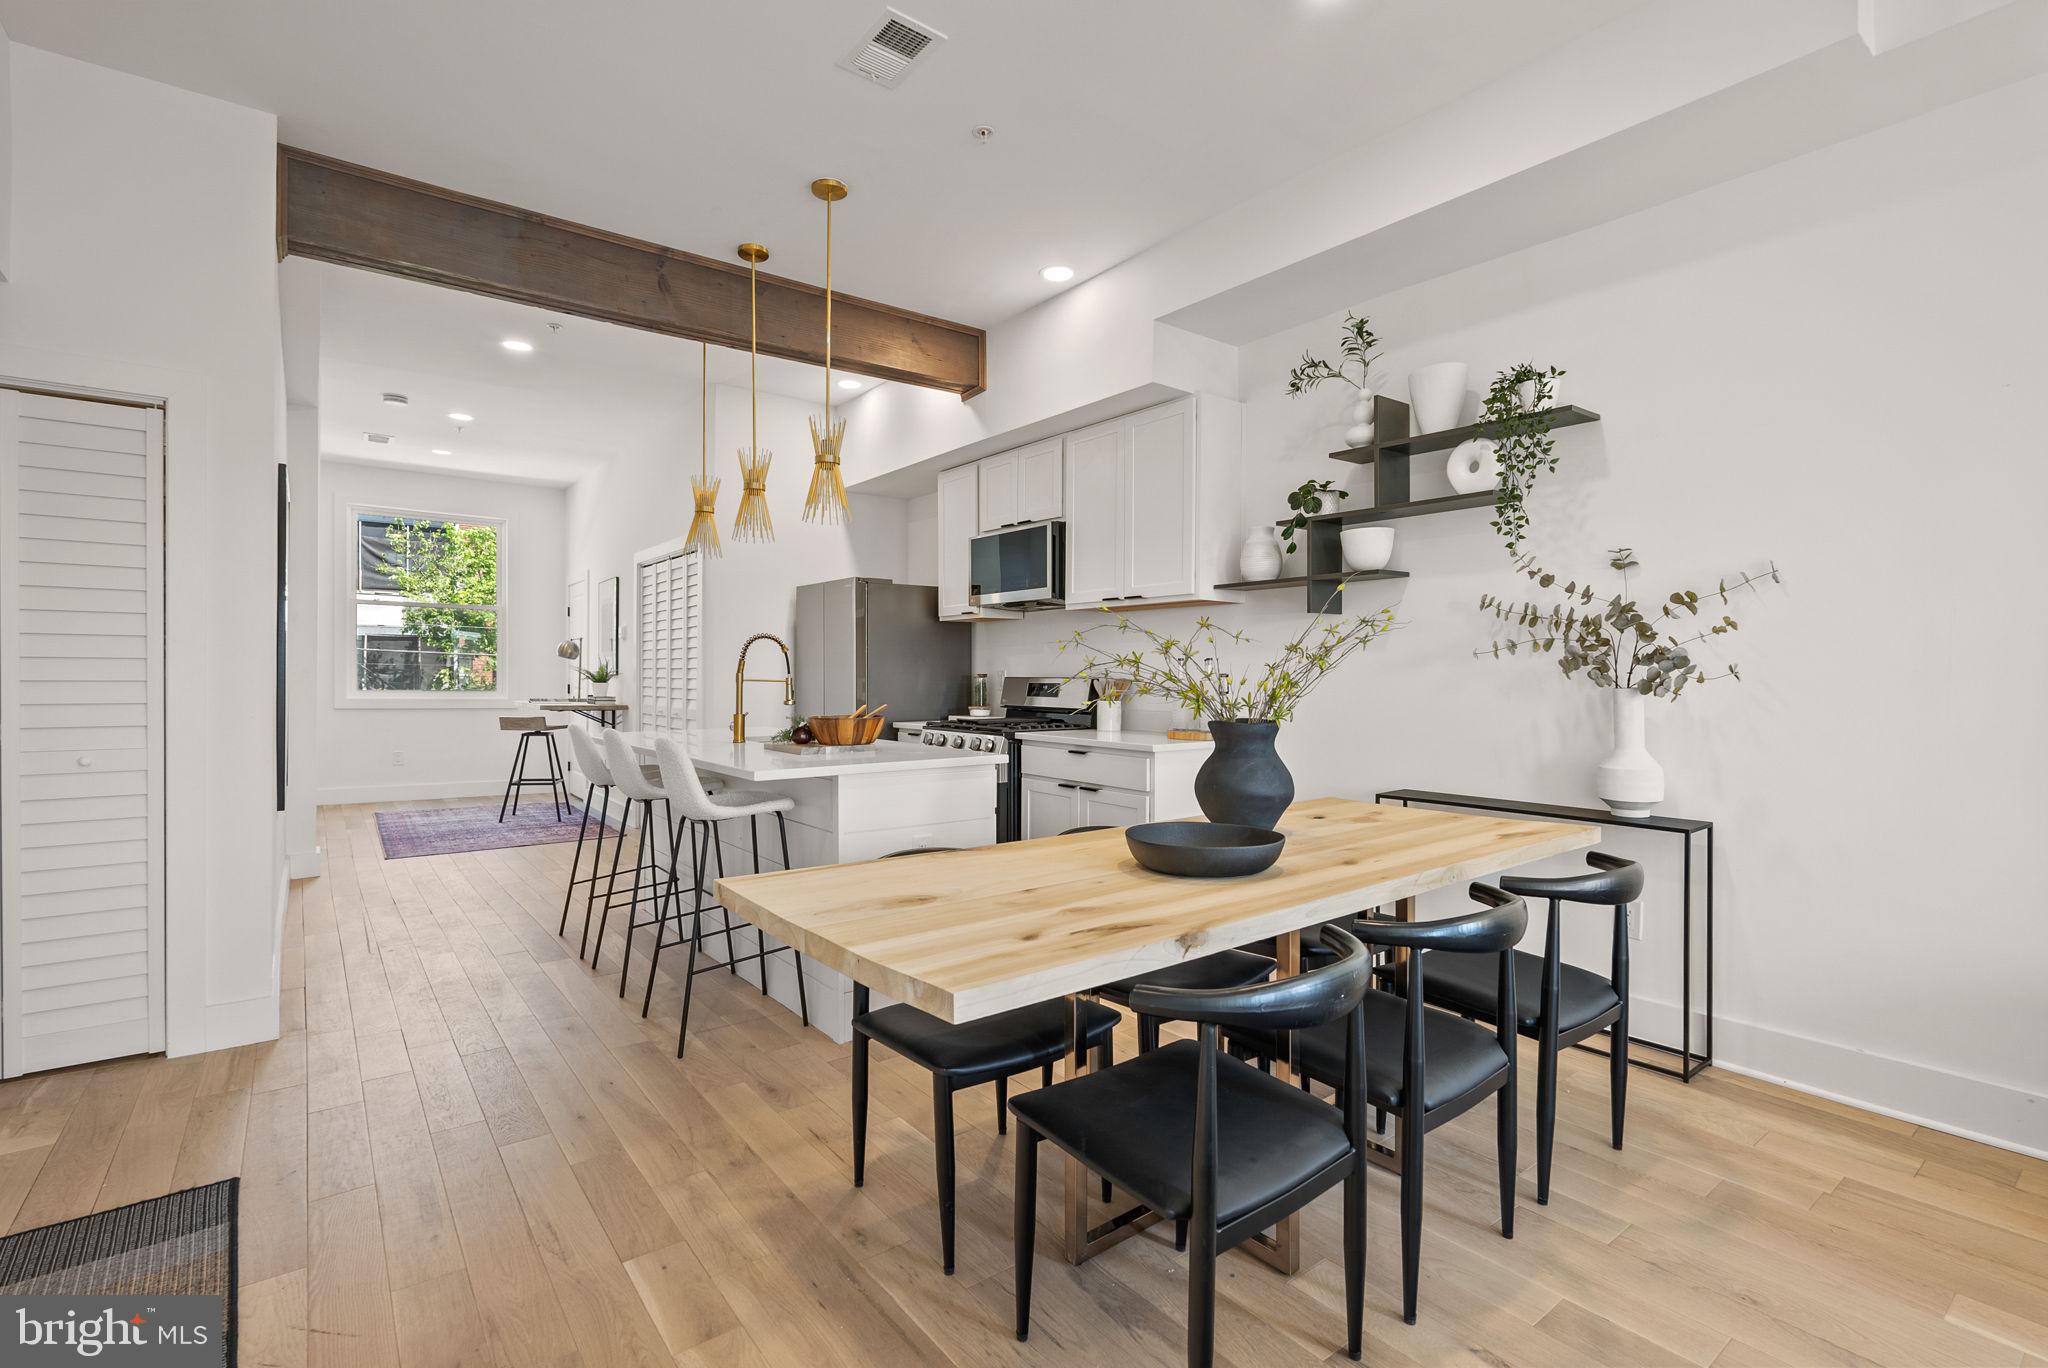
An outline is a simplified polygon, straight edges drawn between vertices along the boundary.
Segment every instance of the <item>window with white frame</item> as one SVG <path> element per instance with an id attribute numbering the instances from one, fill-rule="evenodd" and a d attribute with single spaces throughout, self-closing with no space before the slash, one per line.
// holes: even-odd
<path id="1" fill-rule="evenodd" d="M 420 695 L 495 695 L 499 693 L 499 635 L 505 544 L 503 524 L 491 519 L 354 507 L 349 516 L 352 610 L 345 618 L 351 692 L 363 696 Z"/>
<path id="2" fill-rule="evenodd" d="M 702 635 L 701 610 L 702 556 L 664 548 L 639 557 L 637 591 L 639 624 L 638 703 L 640 725 L 652 731 L 681 732 L 692 728 L 701 692 Z"/>

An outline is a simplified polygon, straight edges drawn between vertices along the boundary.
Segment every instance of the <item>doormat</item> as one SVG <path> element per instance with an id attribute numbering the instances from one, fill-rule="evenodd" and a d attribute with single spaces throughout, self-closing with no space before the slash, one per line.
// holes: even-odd
<path id="1" fill-rule="evenodd" d="M 235 1364 L 238 1178 L 229 1179 L 0 1238 L 0 1337 L 1 1359 L 10 1364 L 78 1361 L 84 1345 L 98 1363 Z"/>

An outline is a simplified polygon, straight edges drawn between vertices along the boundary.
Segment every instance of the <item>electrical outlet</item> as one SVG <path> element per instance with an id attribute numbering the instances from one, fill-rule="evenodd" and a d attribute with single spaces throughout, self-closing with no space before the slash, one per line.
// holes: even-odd
<path id="1" fill-rule="evenodd" d="M 1639 900 L 1630 904 L 1628 910 L 1628 928 L 1627 933 L 1630 940 L 1637 941 L 1642 940 L 1642 904 Z"/>
<path id="2" fill-rule="evenodd" d="M 394 767 L 401 767 L 406 764 L 405 753 L 401 750 L 394 750 L 391 754 L 391 762 Z"/>

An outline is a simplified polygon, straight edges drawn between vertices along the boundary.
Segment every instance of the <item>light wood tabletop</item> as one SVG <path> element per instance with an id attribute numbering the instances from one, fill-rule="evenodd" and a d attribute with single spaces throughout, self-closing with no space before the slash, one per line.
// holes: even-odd
<path id="1" fill-rule="evenodd" d="M 956 1023 L 1065 997 L 1071 1039 L 1078 1035 L 1080 995 L 1121 979 L 1271 937 L 1282 977 L 1300 972 L 1300 932 L 1321 922 L 1393 903 L 1401 918 L 1413 918 L 1417 895 L 1547 856 L 1588 848 L 1599 840 L 1598 828 L 1577 824 L 1477 816 L 1327 798 L 1292 804 L 1277 826 L 1289 839 L 1278 864 L 1257 876 L 1216 880 L 1165 877 L 1138 866 L 1117 829 L 890 860 L 719 879 L 715 887 L 724 906 L 856 981 Z M 1063 1163 L 1065 1257 L 1077 1264 L 1158 1220 L 1158 1213 L 1137 1205 L 1093 1224 L 1089 1181 L 1076 1157 Z M 1238 1247 L 1290 1276 L 1302 1263 L 1299 1218 L 1296 1214 Z M 1087 1072 L 1088 1063 L 1068 1051 L 1066 1076 Z M 1296 1081 L 1291 1058 L 1274 1064 L 1280 1078 Z"/>
<path id="2" fill-rule="evenodd" d="M 1108 830 L 895 860 L 723 878 L 716 883 L 720 901 L 812 958 L 888 995 L 956 1023 L 1086 990 L 1136 974 L 1290 932 L 1547 856 L 1590 847 L 1600 838 L 1598 828 L 1574 824 L 1475 816 L 1327 798 L 1296 802 L 1278 825 L 1289 841 L 1277 865 L 1256 877 L 1215 880 L 1170 877 L 1145 870 L 1131 857 L 1122 830 Z"/>

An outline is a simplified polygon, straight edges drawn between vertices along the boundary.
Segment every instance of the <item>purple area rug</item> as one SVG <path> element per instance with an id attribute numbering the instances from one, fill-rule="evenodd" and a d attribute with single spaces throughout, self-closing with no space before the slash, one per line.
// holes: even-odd
<path id="1" fill-rule="evenodd" d="M 580 806 L 558 823 L 551 800 L 523 798 L 518 815 L 507 811 L 504 822 L 498 822 L 499 805 L 464 807 L 432 807 L 379 811 L 376 819 L 385 858 L 393 859 L 575 841 L 582 821 Z M 599 824 L 594 813 L 588 830 L 594 835 Z M 615 833 L 617 827 L 606 823 L 606 830 Z"/>

